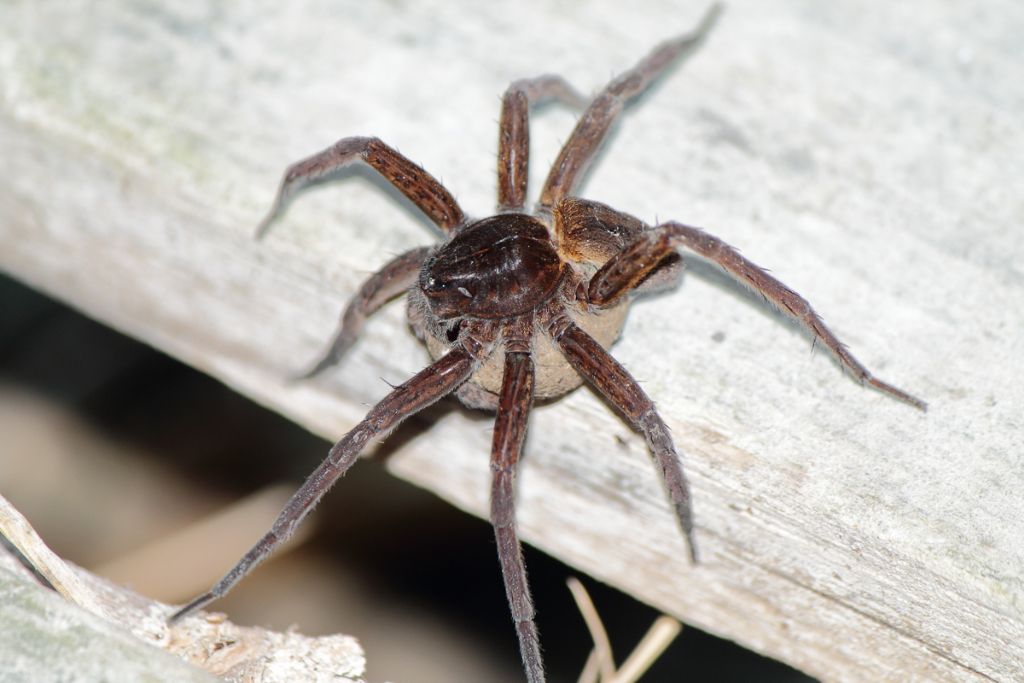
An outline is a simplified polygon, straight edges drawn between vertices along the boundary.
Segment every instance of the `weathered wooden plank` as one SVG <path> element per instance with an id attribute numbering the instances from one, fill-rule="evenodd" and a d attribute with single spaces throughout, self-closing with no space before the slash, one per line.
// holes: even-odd
<path id="1" fill-rule="evenodd" d="M 708 227 L 805 295 L 872 370 L 931 401 L 927 416 L 859 388 L 781 319 L 707 267 L 693 267 L 679 290 L 636 305 L 615 354 L 645 383 L 687 457 L 705 563 L 691 569 L 642 443 L 587 390 L 536 411 L 520 486 L 522 536 L 577 566 L 697 625 L 831 680 L 1012 680 L 1024 677 L 1021 548 L 1021 353 L 1024 166 L 1020 32 L 1024 8 L 1005 0 L 974 8 L 920 0 L 891 7 L 791 2 L 735 2 L 709 44 L 629 114 L 584 193 L 649 220 L 671 217 Z M 591 91 L 665 35 L 688 28 L 704 8 L 695 3 L 648 2 L 643 12 L 609 1 L 569 10 L 542 3 L 468 10 L 437 2 L 343 7 L 319 0 L 279 4 L 124 1 L 117 3 L 10 3 L 0 8 L 0 136 L 6 176 L 0 191 L 0 267 L 117 327 L 184 359 L 326 436 L 339 436 L 385 389 L 423 366 L 427 356 L 403 327 L 399 305 L 382 312 L 342 367 L 320 382 L 287 387 L 282 378 L 314 356 L 331 331 L 341 303 L 365 275 L 398 251 L 432 240 L 421 219 L 365 174 L 302 196 L 263 244 L 249 238 L 286 163 L 348 134 L 377 134 L 443 178 L 469 212 L 482 216 L 492 208 L 498 95 L 510 79 L 553 70 Z M 486 509 L 488 433 L 479 418 L 453 407 L 427 434 L 405 445 L 390 461 L 393 470 L 479 515 Z M 534 117 L 534 188 L 571 124 L 571 114 L 552 108 Z"/>
<path id="2" fill-rule="evenodd" d="M 18 683 L 117 681 L 175 681 L 209 683 L 213 681 L 283 683 L 299 680 L 361 683 L 366 660 L 359 644 L 351 636 L 335 635 L 312 637 L 293 632 L 281 633 L 253 627 L 239 627 L 222 618 L 191 618 L 170 629 L 165 619 L 174 609 L 107 582 L 85 570 L 66 563 L 48 548 L 23 516 L 0 495 L 0 570 L 0 618 L 4 636 L 0 641 L 0 664 L 5 682 Z M 45 588 L 39 576 L 51 585 Z"/>

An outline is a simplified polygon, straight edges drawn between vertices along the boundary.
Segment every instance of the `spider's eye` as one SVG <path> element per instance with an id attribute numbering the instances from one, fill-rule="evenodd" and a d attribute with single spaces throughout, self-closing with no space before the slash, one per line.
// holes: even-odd
<path id="1" fill-rule="evenodd" d="M 430 276 L 424 283 L 424 290 L 431 292 L 441 292 L 451 288 L 451 282 L 446 280 L 440 280 L 434 276 Z"/>

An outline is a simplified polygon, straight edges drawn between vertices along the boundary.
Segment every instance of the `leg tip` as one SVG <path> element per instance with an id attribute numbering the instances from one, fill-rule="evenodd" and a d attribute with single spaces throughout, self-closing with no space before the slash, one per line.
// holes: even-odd
<path id="1" fill-rule="evenodd" d="M 254 231 L 254 239 L 258 241 L 262 240 L 269 231 L 272 224 L 278 216 L 282 208 L 284 199 L 284 195 L 279 190 L 279 193 L 270 209 L 263 219 L 258 223 Z"/>
<path id="2" fill-rule="evenodd" d="M 253 239 L 260 242 L 266 236 L 273 219 L 273 215 L 269 215 L 259 222 L 253 233 Z"/>
<path id="3" fill-rule="evenodd" d="M 292 385 L 314 378 L 328 368 L 336 364 L 340 358 L 340 353 L 331 352 L 304 370 L 299 371 L 286 377 L 286 384 Z"/>
<path id="4" fill-rule="evenodd" d="M 174 625 L 183 619 L 215 599 L 214 595 L 208 592 L 196 598 L 172 614 L 167 620 L 168 625 Z"/>
<path id="5" fill-rule="evenodd" d="M 692 531 L 687 536 L 687 546 L 689 553 L 689 558 L 691 565 L 695 566 L 701 564 L 700 555 Z"/>
<path id="6" fill-rule="evenodd" d="M 872 387 L 923 412 L 927 412 L 928 408 L 928 404 L 915 396 L 892 385 L 873 377 L 868 376 L 867 383 Z"/>
<path id="7" fill-rule="evenodd" d="M 709 33 L 724 11 L 725 7 L 724 3 L 720 2 L 714 2 L 709 7 L 695 31 L 695 34 L 702 37 Z"/>

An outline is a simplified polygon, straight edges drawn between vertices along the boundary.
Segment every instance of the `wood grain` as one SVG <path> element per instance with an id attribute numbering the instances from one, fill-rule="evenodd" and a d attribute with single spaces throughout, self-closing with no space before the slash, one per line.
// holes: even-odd
<path id="1" fill-rule="evenodd" d="M 276 632 L 254 627 L 239 627 L 218 614 L 191 619 L 170 628 L 166 619 L 172 607 L 144 597 L 60 559 L 45 544 L 21 513 L 0 495 L 0 535 L 8 542 L 0 545 L 0 610 L 5 636 L 0 643 L 0 656 L 6 681 L 170 680 L 199 683 L 222 681 L 233 683 L 285 683 L 298 680 L 361 683 L 366 657 L 355 638 L 334 634 L 315 638 L 292 631 Z M 42 576 L 51 586 L 43 586 Z"/>
<path id="2" fill-rule="evenodd" d="M 686 460 L 703 563 L 693 569 L 641 440 L 587 389 L 535 410 L 518 486 L 522 538 L 684 620 L 832 681 L 1024 679 L 1024 506 L 1022 332 L 1024 328 L 1024 132 L 1023 5 L 1006 0 L 975 6 L 924 0 L 887 4 L 734 1 L 703 49 L 628 113 L 582 193 L 653 223 L 674 218 L 717 234 L 804 296 L 871 370 L 930 402 L 927 416 L 859 387 L 785 321 L 708 265 L 691 265 L 679 289 L 634 306 L 615 354 L 653 397 Z M 380 312 L 340 368 L 314 383 L 287 386 L 284 379 L 322 351 L 344 302 L 367 274 L 397 254 L 434 239 L 426 223 L 398 193 L 355 170 L 338 185 L 300 195 L 264 243 L 250 239 L 285 165 L 348 135 L 376 135 L 443 180 L 467 212 L 480 217 L 493 210 L 499 97 L 511 80 L 553 71 L 588 93 L 671 34 L 689 29 L 705 6 L 659 0 L 637 8 L 609 1 L 561 9 L 550 3 L 521 2 L 515 16 L 497 6 L 470 10 L 440 3 L 342 5 L 325 1 L 220 3 L 135 0 L 96 4 L 79 1 L 0 5 L 0 268 L 191 364 L 329 438 L 339 437 L 388 389 L 427 365 L 427 354 L 405 328 L 400 305 Z M 478 515 L 487 515 L 488 431 L 453 403 L 450 413 L 389 460 L 392 470 Z M 572 113 L 552 106 L 531 115 L 531 186 L 535 192 L 573 122 Z"/>

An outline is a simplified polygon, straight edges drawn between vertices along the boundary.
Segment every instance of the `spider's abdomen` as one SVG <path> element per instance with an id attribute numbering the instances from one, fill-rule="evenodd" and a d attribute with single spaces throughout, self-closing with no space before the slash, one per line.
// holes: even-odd
<path id="1" fill-rule="evenodd" d="M 420 273 L 419 285 L 433 314 L 442 320 L 465 316 L 493 319 L 518 315 L 536 307 L 555 294 L 562 275 L 562 263 L 551 242 L 546 227 L 531 216 L 513 213 L 496 215 L 479 221 L 465 228 L 426 261 Z"/>

